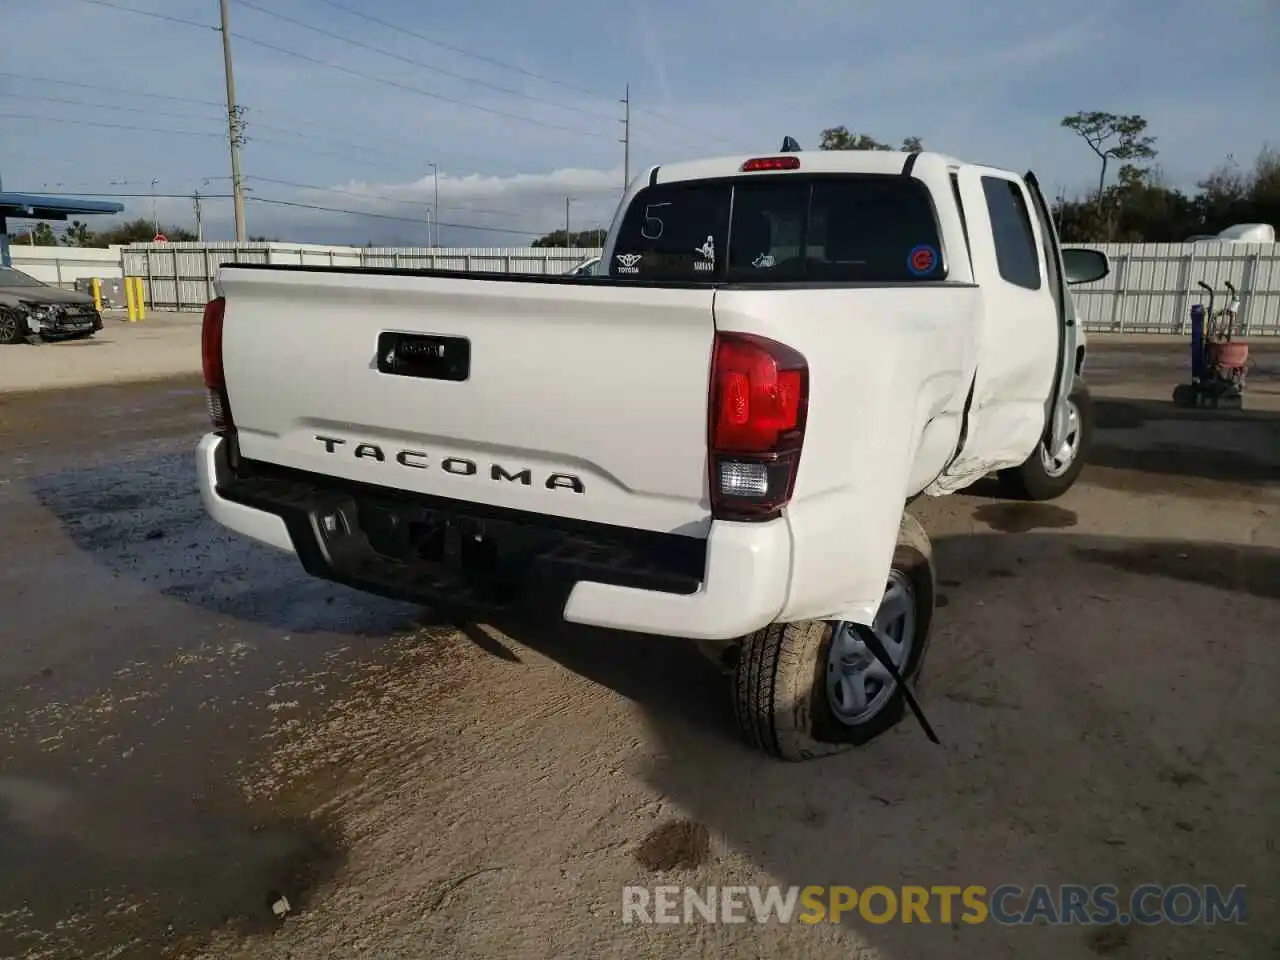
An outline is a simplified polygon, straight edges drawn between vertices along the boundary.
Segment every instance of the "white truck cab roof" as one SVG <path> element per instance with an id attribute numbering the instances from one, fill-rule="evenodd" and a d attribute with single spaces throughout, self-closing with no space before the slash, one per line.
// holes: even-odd
<path id="1" fill-rule="evenodd" d="M 835 150 L 745 154 L 682 162 L 652 167 L 644 181 L 653 184 L 744 176 L 744 164 L 754 160 L 780 160 L 784 158 L 796 158 L 797 166 L 792 170 L 777 165 L 762 166 L 758 173 L 768 173 L 897 174 L 903 173 L 910 161 L 912 172 L 934 170 L 945 172 L 963 166 L 962 162 L 948 155 L 930 151 L 914 152 L 859 150 L 851 151 Z"/>

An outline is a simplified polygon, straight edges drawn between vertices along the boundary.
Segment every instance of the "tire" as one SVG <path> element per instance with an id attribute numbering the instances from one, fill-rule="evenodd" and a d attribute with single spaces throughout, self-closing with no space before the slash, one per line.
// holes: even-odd
<path id="1" fill-rule="evenodd" d="M 849 722 L 848 711 L 833 699 L 829 679 L 834 669 L 832 651 L 838 637 L 848 637 L 849 625 L 819 620 L 788 623 L 775 623 L 742 639 L 733 675 L 735 715 L 746 742 L 770 756 L 789 761 L 800 761 L 838 753 L 871 740 L 895 726 L 905 716 L 903 692 L 891 681 L 880 686 L 887 694 L 873 696 L 866 717 Z M 936 599 L 936 586 L 930 541 L 916 518 L 904 512 L 885 596 L 906 586 L 915 609 L 909 645 L 904 645 L 904 663 L 897 664 L 901 676 L 916 690 L 928 646 Z"/>
<path id="2" fill-rule="evenodd" d="M 1075 377 L 1068 401 L 1076 415 L 1075 444 L 1068 443 L 1072 452 L 1068 463 L 1064 457 L 1054 461 L 1047 453 L 1044 441 L 1037 445 L 1035 452 L 1019 467 L 1001 471 L 999 477 L 1003 492 L 1011 499 L 1034 501 L 1049 501 L 1062 496 L 1074 485 L 1082 470 L 1091 447 L 1095 428 L 1094 407 L 1087 386 L 1081 378 Z M 1074 435 L 1069 430 L 1068 440 Z"/>
<path id="3" fill-rule="evenodd" d="M 23 343 L 26 338 L 27 330 L 25 321 L 17 311 L 0 308 L 0 344 L 16 344 Z"/>

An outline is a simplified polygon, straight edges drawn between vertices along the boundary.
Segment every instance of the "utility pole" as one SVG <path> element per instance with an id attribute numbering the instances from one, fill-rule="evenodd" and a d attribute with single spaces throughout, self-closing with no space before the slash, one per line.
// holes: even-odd
<path id="1" fill-rule="evenodd" d="M 236 101 L 229 24 L 228 0 L 220 0 L 220 27 L 222 38 L 227 105 L 228 127 L 234 204 L 235 238 L 238 243 L 245 243 L 244 202 L 240 155 L 242 139 L 242 122 L 239 108 Z"/>
<path id="2" fill-rule="evenodd" d="M 202 215 L 201 197 L 197 188 L 194 192 L 193 196 L 195 219 L 195 226 L 196 242 L 203 242 Z"/>
<path id="3" fill-rule="evenodd" d="M 624 98 L 620 101 L 624 106 L 624 118 L 620 121 L 624 126 L 624 135 L 620 141 L 624 146 L 624 192 L 629 184 L 630 148 L 630 126 L 631 104 L 629 92 L 629 83 L 626 83 Z"/>
<path id="4" fill-rule="evenodd" d="M 159 181 L 158 177 L 151 180 L 151 191 L 153 223 L 154 235 L 159 235 L 160 229 L 158 218 L 157 208 L 156 187 Z"/>
<path id="5" fill-rule="evenodd" d="M 566 248 L 572 247 L 570 229 L 570 207 L 571 197 L 566 196 L 565 201 L 565 234 Z"/>
<path id="6" fill-rule="evenodd" d="M 12 265 L 11 260 L 8 232 L 7 219 L 3 214 L 0 214 L 0 267 L 8 267 Z M 2 181 L 0 178 L 0 192 L 3 188 Z"/>
<path id="7" fill-rule="evenodd" d="M 440 223 L 439 210 L 439 189 L 438 166 L 435 162 L 428 164 L 432 170 L 433 178 L 433 212 L 435 223 L 435 246 L 439 246 Z M 431 245 L 430 236 L 429 238 L 429 246 Z"/>

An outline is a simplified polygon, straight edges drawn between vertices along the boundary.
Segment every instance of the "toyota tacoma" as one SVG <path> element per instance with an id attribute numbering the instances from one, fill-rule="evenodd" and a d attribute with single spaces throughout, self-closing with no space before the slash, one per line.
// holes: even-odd
<path id="1" fill-rule="evenodd" d="M 1107 275 L 1105 254 L 1061 247 L 1037 179 L 928 152 L 798 152 L 790 138 L 781 153 L 653 166 L 627 188 L 603 248 L 601 276 L 530 276 L 296 266 L 224 265 L 204 317 L 203 362 L 213 430 L 198 443 L 198 471 L 205 508 L 222 526 L 296 555 L 308 573 L 378 595 L 449 608 L 514 610 L 627 632 L 692 638 L 732 674 L 736 714 L 747 740 L 773 756 L 803 760 L 876 737 L 912 711 L 935 740 L 913 694 L 927 648 L 937 595 L 929 539 L 904 506 L 917 495 L 947 495 L 995 472 L 1011 496 L 1045 501 L 1066 492 L 1079 474 L 1094 422 L 1082 372 L 1086 347 L 1067 286 Z"/>

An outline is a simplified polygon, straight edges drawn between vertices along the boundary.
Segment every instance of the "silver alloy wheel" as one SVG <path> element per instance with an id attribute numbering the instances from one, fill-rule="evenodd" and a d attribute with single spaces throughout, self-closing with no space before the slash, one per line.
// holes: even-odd
<path id="1" fill-rule="evenodd" d="M 1067 429 L 1060 446 L 1051 454 L 1045 441 L 1040 444 L 1040 453 L 1043 470 L 1048 477 L 1056 479 L 1066 474 L 1076 459 L 1079 452 L 1081 436 L 1081 422 L 1078 408 L 1074 400 L 1068 398 L 1066 402 L 1068 415 Z"/>
<path id="2" fill-rule="evenodd" d="M 880 712 L 893 696 L 896 683 L 846 621 L 835 624 L 826 666 L 826 687 L 829 705 L 835 717 L 843 724 L 853 726 L 867 722 Z M 891 569 L 882 601 L 873 622 L 872 628 L 900 674 L 910 658 L 915 640 L 917 619 L 916 596 L 910 580 L 898 569 Z"/>

